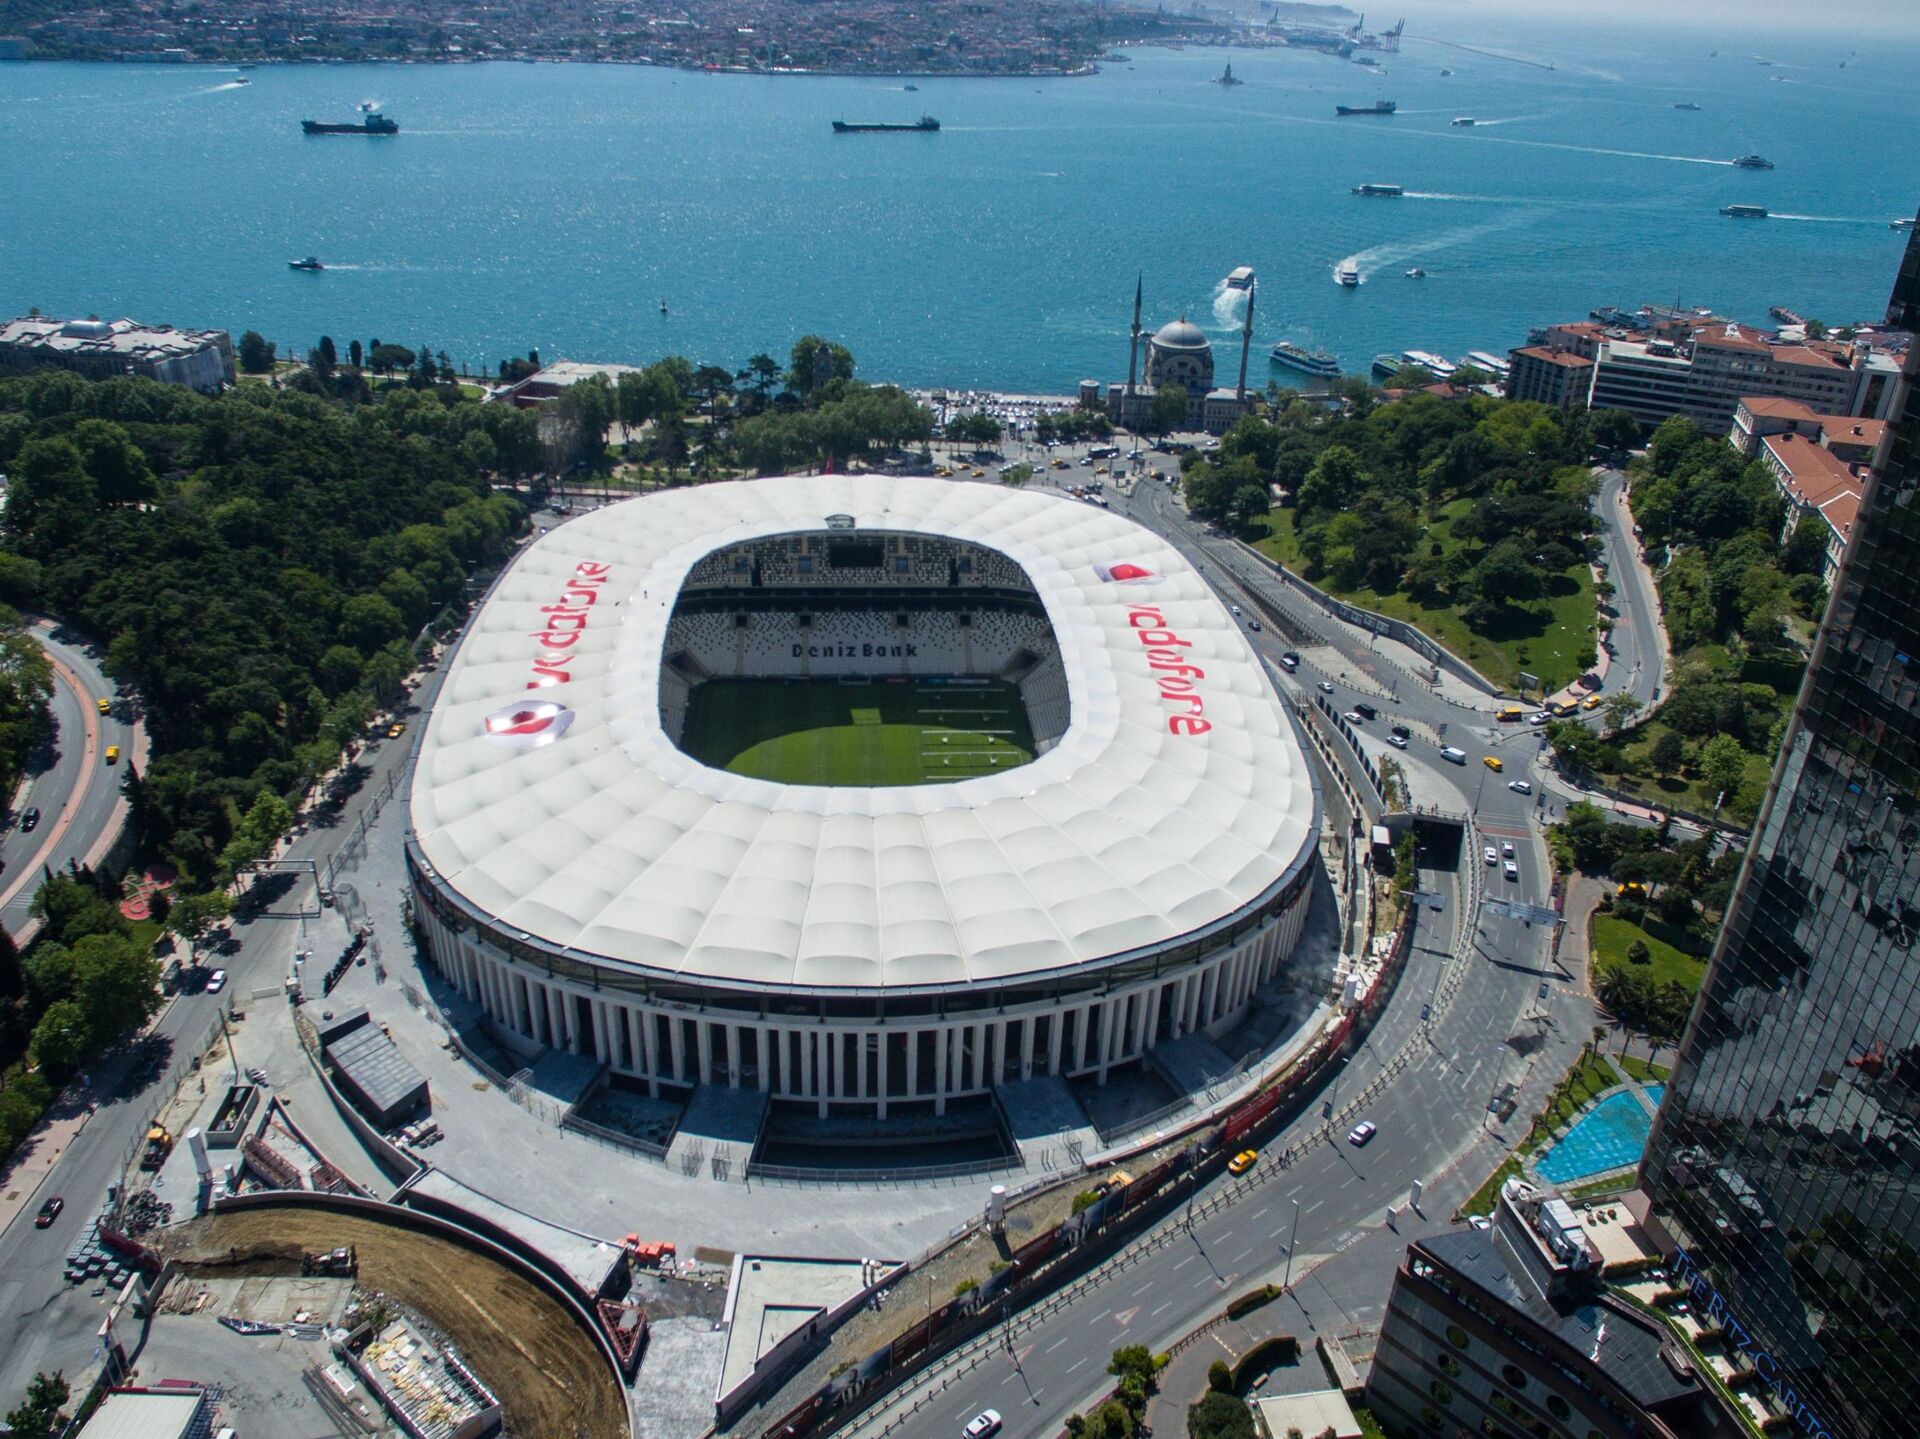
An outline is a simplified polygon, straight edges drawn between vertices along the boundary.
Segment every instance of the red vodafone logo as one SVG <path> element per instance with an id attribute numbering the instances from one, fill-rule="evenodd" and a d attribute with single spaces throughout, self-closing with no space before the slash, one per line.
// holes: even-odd
<path id="1" fill-rule="evenodd" d="M 488 715 L 483 722 L 483 734 L 493 742 L 512 748 L 534 748 L 554 742 L 566 732 L 575 716 L 572 710 L 558 703 L 541 701 L 524 701 L 506 705 Z"/>
<path id="2" fill-rule="evenodd" d="M 1121 562 L 1112 564 L 1094 564 L 1095 573 L 1104 581 L 1111 583 L 1140 583 L 1159 579 L 1158 573 L 1145 566 L 1135 562 Z"/>

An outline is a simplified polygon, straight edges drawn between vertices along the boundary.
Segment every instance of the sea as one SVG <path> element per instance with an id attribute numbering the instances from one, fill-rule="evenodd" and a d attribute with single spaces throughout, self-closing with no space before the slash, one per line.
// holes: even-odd
<path id="1" fill-rule="evenodd" d="M 1920 207 L 1919 35 L 1771 34 L 1495 19 L 1466 10 L 1425 21 L 1374 68 L 1304 51 L 1248 48 L 1132 49 L 1086 78 L 962 79 L 722 75 L 627 65 L 547 64 L 203 66 L 41 63 L 1 64 L 0 313 L 84 314 L 261 333 L 293 352 L 326 335 L 426 345 L 478 370 L 514 355 L 641 363 L 669 352 L 735 368 L 813 331 L 850 346 L 863 376 L 911 384 L 1069 394 L 1083 378 L 1123 378 L 1136 279 L 1148 329 L 1184 315 L 1213 334 L 1223 381 L 1235 366 L 1244 299 L 1221 281 L 1241 264 L 1258 273 L 1251 382 L 1296 381 L 1265 355 L 1280 338 L 1328 350 L 1359 374 L 1381 350 L 1505 351 L 1534 327 L 1603 306 L 1682 302 L 1762 324 L 1775 304 L 1836 324 L 1881 318 L 1905 240 L 1888 222 Z M 302 118 L 347 121 L 369 100 L 403 127 L 396 138 L 304 137 Z M 912 121 L 926 112 L 942 122 L 938 134 L 835 135 L 830 121 Z M 1336 117 L 1335 103 L 1398 102 L 1393 116 Z M 1362 182 L 1402 185 L 1398 200 L 1352 195 Z M 1730 203 L 1766 205 L 1769 220 L 1723 218 Z M 1364 276 L 1356 290 L 1334 283 L 1345 259 Z M 1729 164 L 1748 152 L 1773 160 L 1771 171 Z M 286 262 L 312 254 L 327 268 L 297 273 Z"/>

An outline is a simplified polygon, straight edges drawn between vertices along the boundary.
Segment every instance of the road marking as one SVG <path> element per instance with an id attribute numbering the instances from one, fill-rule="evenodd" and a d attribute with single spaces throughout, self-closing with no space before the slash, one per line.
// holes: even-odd
<path id="1" fill-rule="evenodd" d="M 1063 1334 L 1061 1338 L 1057 1340 L 1041 1352 L 1045 1353 L 1049 1353 L 1053 1352 L 1068 1342 L 1073 1336 L 1070 1334 Z"/>
<path id="2" fill-rule="evenodd" d="M 1139 1305 L 1128 1309 L 1114 1312 L 1111 1316 L 1115 1322 L 1124 1327 L 1132 1322 L 1140 1311 Z"/>
<path id="3" fill-rule="evenodd" d="M 1149 1317 L 1156 1317 L 1170 1307 L 1175 1301 L 1170 1299 L 1149 1312 Z"/>
<path id="4" fill-rule="evenodd" d="M 1189 1254 L 1173 1265 L 1172 1268 L 1177 1271 L 1193 1261 L 1195 1255 Z"/>
<path id="5" fill-rule="evenodd" d="M 1303 1216 L 1310 1215 L 1324 1204 L 1325 1200 L 1323 1198 L 1315 1200 L 1313 1204 L 1303 1209 Z"/>
<path id="6" fill-rule="evenodd" d="M 1066 1372 L 1070 1374 L 1074 1372 L 1088 1362 L 1084 1356 L 1077 1360 L 1070 1366 Z"/>

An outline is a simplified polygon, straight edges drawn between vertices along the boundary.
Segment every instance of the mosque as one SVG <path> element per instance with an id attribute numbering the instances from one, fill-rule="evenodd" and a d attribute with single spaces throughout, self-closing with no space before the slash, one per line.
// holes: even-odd
<path id="1" fill-rule="evenodd" d="M 1137 281 L 1131 334 L 1127 380 L 1108 384 L 1103 400 L 1099 381 L 1081 381 L 1080 402 L 1083 408 L 1104 409 L 1115 424 L 1136 431 L 1149 428 L 1153 402 L 1161 387 L 1178 386 L 1186 392 L 1188 412 L 1184 428 L 1222 435 L 1252 407 L 1245 380 L 1253 321 L 1254 289 L 1251 271 L 1236 271 L 1228 284 L 1247 293 L 1237 385 L 1231 388 L 1216 388 L 1212 345 L 1202 330 L 1183 317 L 1161 327 L 1145 340 L 1144 383 L 1136 382 L 1142 345 L 1142 283 Z"/>

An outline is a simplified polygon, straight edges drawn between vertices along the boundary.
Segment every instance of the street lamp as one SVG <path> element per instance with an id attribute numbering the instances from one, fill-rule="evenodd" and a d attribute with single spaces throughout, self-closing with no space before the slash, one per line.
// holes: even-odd
<path id="1" fill-rule="evenodd" d="M 1290 1277 L 1295 1248 L 1297 1247 L 1297 1231 L 1300 1214 L 1300 1203 L 1296 1196 L 1292 1201 L 1292 1222 L 1287 1251 L 1285 1271 L 1283 1277 L 1282 1293 L 1291 1293 Z"/>

